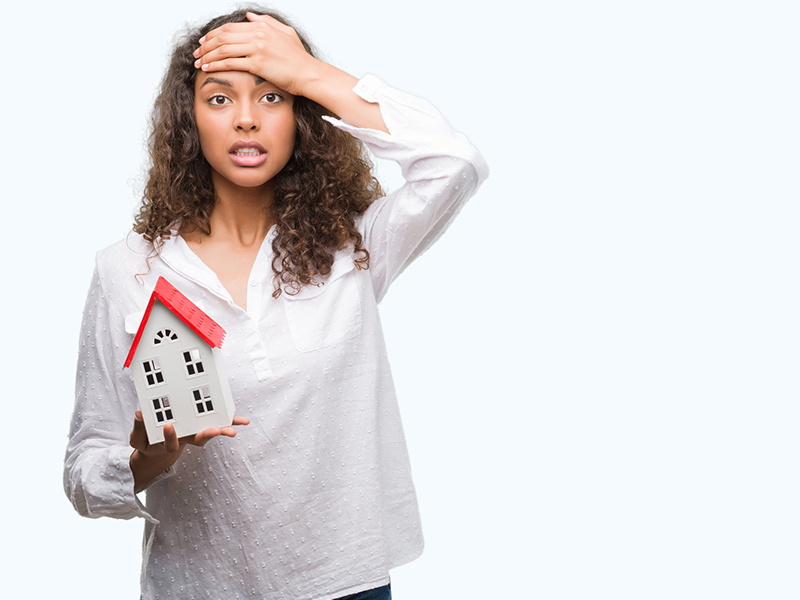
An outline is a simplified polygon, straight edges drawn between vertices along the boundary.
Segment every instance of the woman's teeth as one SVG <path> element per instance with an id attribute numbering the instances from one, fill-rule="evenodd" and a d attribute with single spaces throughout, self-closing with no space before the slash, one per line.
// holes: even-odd
<path id="1" fill-rule="evenodd" d="M 254 148 L 240 148 L 234 152 L 235 155 L 240 156 L 257 156 L 261 154 L 261 152 Z"/>

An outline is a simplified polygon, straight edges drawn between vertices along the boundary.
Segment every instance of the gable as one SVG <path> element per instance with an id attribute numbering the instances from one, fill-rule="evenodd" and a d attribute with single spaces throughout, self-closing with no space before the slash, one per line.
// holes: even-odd
<path id="1" fill-rule="evenodd" d="M 142 332 L 142 336 L 135 356 L 140 357 L 145 347 L 154 348 L 171 346 L 173 342 L 179 342 L 181 346 L 186 343 L 203 344 L 204 340 L 200 339 L 198 335 L 160 301 L 156 300 L 153 305 Z"/>
<path id="2" fill-rule="evenodd" d="M 172 285 L 164 277 L 159 277 L 125 362 L 123 367 L 129 367 L 140 342 L 155 302 L 157 300 L 201 338 L 204 342 L 213 348 L 221 347 L 226 333 L 224 329 Z"/>

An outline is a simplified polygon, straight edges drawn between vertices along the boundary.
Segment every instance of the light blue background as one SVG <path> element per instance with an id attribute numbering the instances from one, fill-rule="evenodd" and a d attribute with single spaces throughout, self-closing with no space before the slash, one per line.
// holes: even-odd
<path id="1" fill-rule="evenodd" d="M 428 549 L 421 559 L 392 573 L 397 600 L 440 598 L 620 599 L 795 599 L 799 598 L 798 363 L 800 356 L 800 288 L 798 284 L 799 10 L 793 1 L 634 1 L 468 2 L 308 1 L 272 3 L 300 22 L 331 62 L 358 76 L 371 71 L 392 85 L 429 99 L 481 149 L 493 174 L 443 240 L 396 282 L 382 309 L 422 510 Z M 5 434 L 3 438 L 3 597 L 137 598 L 142 523 L 79 519 L 61 492 L 61 464 L 69 419 L 80 316 L 95 252 L 127 234 L 140 188 L 147 117 L 173 35 L 184 22 L 198 23 L 230 8 L 229 2 L 143 0 L 124 9 L 111 2 L 38 3 L 39 13 L 16 6 L 4 13 L 0 106 L 2 118 L 4 317 Z M 379 168 L 389 189 L 400 185 L 392 165 Z"/>

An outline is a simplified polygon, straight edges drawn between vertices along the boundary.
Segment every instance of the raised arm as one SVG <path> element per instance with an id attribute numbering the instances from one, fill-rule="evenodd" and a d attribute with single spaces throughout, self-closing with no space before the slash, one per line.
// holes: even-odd
<path id="1" fill-rule="evenodd" d="M 375 202 L 358 220 L 357 224 L 371 257 L 369 270 L 377 299 L 381 299 L 394 279 L 414 260 L 436 241 L 488 175 L 488 167 L 477 149 L 461 134 L 455 131 L 435 108 L 424 100 L 391 88 L 370 74 L 360 80 L 308 55 L 294 30 L 272 18 L 248 13 L 249 22 L 223 25 L 205 36 L 195 54 L 197 67 L 206 71 L 245 70 L 265 79 L 290 93 L 308 97 L 336 114 L 341 120 L 324 117 L 335 126 L 350 133 L 364 142 L 376 157 L 397 161 L 407 183 L 399 190 Z"/>
<path id="2" fill-rule="evenodd" d="M 199 40 L 199 46 L 194 55 L 197 59 L 195 66 L 206 72 L 231 71 L 246 71 L 268 81 L 293 95 L 305 97 L 323 106 L 348 123 L 356 127 L 388 132 L 377 104 L 368 102 L 352 91 L 358 79 L 351 75 L 310 55 L 305 49 L 294 29 L 269 16 L 248 13 L 249 22 L 226 24 L 214 30 Z"/>

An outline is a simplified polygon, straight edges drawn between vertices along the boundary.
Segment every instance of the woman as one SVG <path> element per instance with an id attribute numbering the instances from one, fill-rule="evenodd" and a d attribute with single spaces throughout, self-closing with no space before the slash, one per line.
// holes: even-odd
<path id="1" fill-rule="evenodd" d="M 65 490 L 81 515 L 146 518 L 142 597 L 287 598 L 327 600 L 344 597 L 389 598 L 389 569 L 416 558 L 423 549 L 418 510 L 377 308 L 390 283 L 441 234 L 488 173 L 482 158 L 463 136 L 453 131 L 429 103 L 392 89 L 373 76 L 357 79 L 315 58 L 309 45 L 278 15 L 261 10 L 228 14 L 189 34 L 175 50 L 154 111 L 149 181 L 132 237 L 99 253 L 83 321 L 75 407 L 65 465 Z M 163 444 L 148 445 L 131 377 L 120 369 L 157 277 L 164 276 L 228 332 L 222 353 L 239 416 L 230 427 L 215 428 L 181 439 L 165 424 Z M 397 192 L 382 198 L 358 139 L 377 156 L 397 160 L 408 183 Z M 146 507 L 135 495 L 147 489 Z"/>

